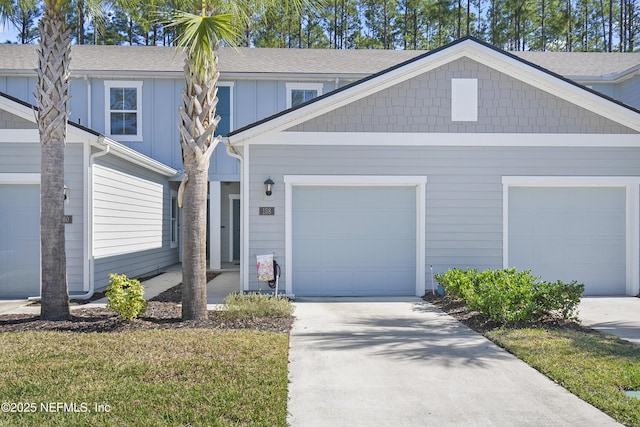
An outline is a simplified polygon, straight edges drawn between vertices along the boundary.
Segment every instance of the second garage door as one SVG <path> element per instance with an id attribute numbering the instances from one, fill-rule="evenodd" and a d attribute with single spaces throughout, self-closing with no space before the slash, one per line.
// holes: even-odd
<path id="1" fill-rule="evenodd" d="M 599 187 L 531 188 L 527 187 L 511 187 L 509 191 L 509 265 L 528 270 L 548 281 L 562 280 L 567 281 L 575 280 L 585 284 L 585 295 L 625 295 L 626 238 L 625 234 L 626 192 L 625 188 Z"/>
<path id="2" fill-rule="evenodd" d="M 3 202 L 0 207 L 0 298 L 24 298 L 40 295 L 40 189 L 39 185 L 2 185 L 0 187 L 0 198 Z"/>
<path id="3" fill-rule="evenodd" d="M 293 243 L 292 280 L 294 294 L 301 296 L 415 295 L 416 285 L 416 187 L 309 187 L 293 187 L 292 199 Z"/>

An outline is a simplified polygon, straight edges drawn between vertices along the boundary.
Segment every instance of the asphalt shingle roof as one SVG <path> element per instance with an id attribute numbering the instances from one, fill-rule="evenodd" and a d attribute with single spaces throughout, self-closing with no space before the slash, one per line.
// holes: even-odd
<path id="1" fill-rule="evenodd" d="M 221 48 L 219 55 L 219 68 L 222 74 L 243 74 L 250 75 L 263 73 L 293 75 L 328 75 L 361 77 L 375 73 L 418 56 L 425 51 L 356 50 L 239 48 L 239 52 L 229 48 Z M 72 49 L 71 72 L 80 73 L 95 73 L 115 74 L 120 73 L 163 74 L 182 73 L 183 56 L 170 47 L 122 46 L 108 46 L 74 45 Z M 635 67 L 640 68 L 640 53 L 526 52 L 511 52 L 516 56 L 561 75 L 571 78 L 597 78 L 624 74 Z M 0 73 L 30 72 L 37 66 L 36 45 L 0 44 Z"/>

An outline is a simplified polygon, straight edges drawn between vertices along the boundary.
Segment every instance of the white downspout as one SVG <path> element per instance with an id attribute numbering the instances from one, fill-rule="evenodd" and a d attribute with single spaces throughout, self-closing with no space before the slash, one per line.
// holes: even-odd
<path id="1" fill-rule="evenodd" d="M 104 136 L 99 136 L 97 142 L 104 145 L 104 149 L 91 155 L 89 159 L 88 190 L 89 188 L 88 207 L 88 237 L 88 242 L 89 272 L 89 289 L 87 293 L 83 294 L 70 296 L 70 299 L 79 299 L 81 300 L 90 299 L 93 295 L 95 291 L 94 265 L 93 248 L 93 195 L 94 191 L 93 184 L 93 166 L 96 158 L 106 155 L 110 152 L 110 145 L 104 143 Z"/>
<path id="2" fill-rule="evenodd" d="M 92 130 L 92 86 L 91 81 L 85 73 L 84 78 L 84 79 L 87 85 L 87 127 Z"/>

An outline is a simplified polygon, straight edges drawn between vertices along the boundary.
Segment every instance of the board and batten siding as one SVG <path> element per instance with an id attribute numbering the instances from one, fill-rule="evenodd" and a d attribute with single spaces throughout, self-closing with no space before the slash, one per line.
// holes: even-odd
<path id="1" fill-rule="evenodd" d="M 463 146 L 450 147 L 366 146 L 318 146 L 250 145 L 249 150 L 250 174 L 245 187 L 248 197 L 249 240 L 248 245 L 249 286 L 252 291 L 266 286 L 257 281 L 255 270 L 255 254 L 274 253 L 284 272 L 285 260 L 284 175 L 383 175 L 427 176 L 426 193 L 425 261 L 427 275 L 432 264 L 435 272 L 442 272 L 453 267 L 486 269 L 503 267 L 503 176 L 535 175 L 600 176 L 640 176 L 640 150 L 633 148 L 534 147 L 485 147 Z M 275 182 L 273 193 L 270 199 L 265 200 L 263 181 L 268 177 Z M 275 207 L 275 216 L 259 216 L 259 206 Z"/>
<path id="2" fill-rule="evenodd" d="M 98 163 L 93 166 L 93 195 L 93 245 L 95 289 L 101 289 L 107 285 L 110 273 L 126 274 L 131 277 L 141 276 L 178 262 L 178 249 L 170 247 L 170 186 L 166 179 L 133 166 L 111 156 L 98 158 Z"/>

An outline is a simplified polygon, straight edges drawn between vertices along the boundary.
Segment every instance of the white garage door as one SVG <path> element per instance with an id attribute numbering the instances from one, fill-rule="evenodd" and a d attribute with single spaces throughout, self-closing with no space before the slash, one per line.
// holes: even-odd
<path id="1" fill-rule="evenodd" d="M 292 195 L 293 235 L 292 283 L 294 294 L 302 296 L 415 295 L 416 279 L 416 187 L 294 187 Z"/>
<path id="2" fill-rule="evenodd" d="M 511 187 L 509 191 L 509 226 L 508 230 L 509 256 L 508 265 L 528 270 L 548 281 L 562 280 L 567 281 L 575 280 L 585 284 L 585 295 L 625 295 L 625 275 L 626 249 L 625 228 L 626 196 L 624 188 L 595 187 L 591 188 L 543 188 Z"/>
<path id="3" fill-rule="evenodd" d="M 40 294 L 40 255 L 39 212 L 40 194 L 39 185 L 7 185 L 1 184 L 0 189 L 0 237 L 0 298 L 23 298 Z"/>

